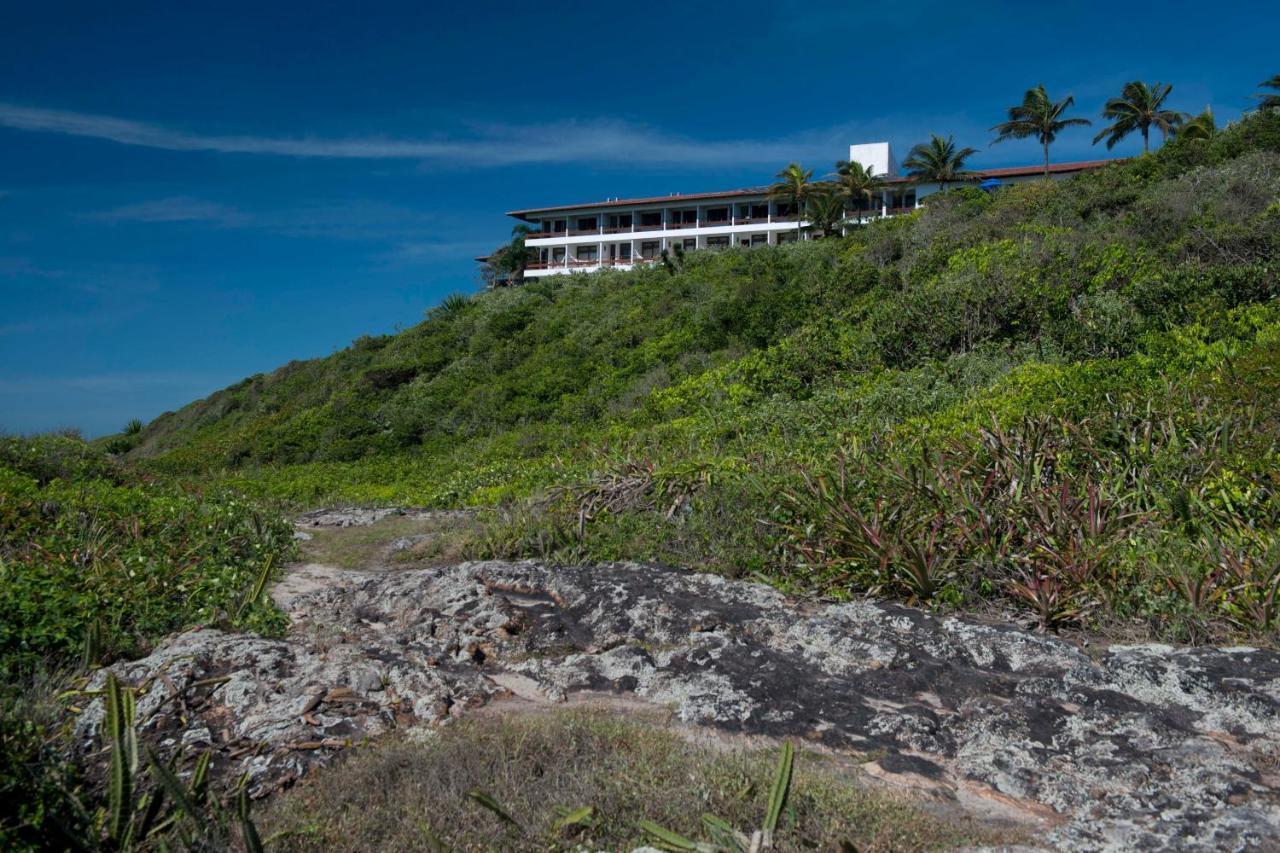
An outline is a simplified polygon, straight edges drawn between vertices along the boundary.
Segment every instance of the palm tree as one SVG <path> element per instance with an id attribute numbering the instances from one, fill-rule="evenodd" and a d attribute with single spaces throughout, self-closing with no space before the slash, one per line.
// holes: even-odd
<path id="1" fill-rule="evenodd" d="M 828 189 L 810 196 L 806 208 L 806 216 L 810 223 L 808 227 L 820 237 L 827 237 L 841 227 L 845 218 L 845 198 L 837 188 Z"/>
<path id="2" fill-rule="evenodd" d="M 1193 141 L 1207 141 L 1213 138 L 1217 132 L 1216 122 L 1211 106 L 1206 106 L 1205 110 L 1200 114 L 1185 121 L 1176 128 L 1175 133 L 1178 138 Z"/>
<path id="3" fill-rule="evenodd" d="M 486 261 L 487 273 L 492 282 L 496 284 L 501 281 L 513 285 L 522 283 L 525 271 L 532 258 L 533 251 L 525 246 L 525 238 L 537 231 L 527 224 L 517 224 L 512 231 L 512 240 L 507 244 L 495 250 Z"/>
<path id="4" fill-rule="evenodd" d="M 978 152 L 972 147 L 958 148 L 952 136 L 948 135 L 945 139 L 936 134 L 932 134 L 929 142 L 915 145 L 909 152 L 902 165 L 907 171 L 907 175 L 917 183 L 938 182 L 943 191 L 950 182 L 972 180 L 977 177 L 975 173 L 964 170 L 965 160 Z"/>
<path id="5" fill-rule="evenodd" d="M 1280 109 L 1280 94 L 1260 94 L 1257 96 L 1260 101 L 1259 109 Z M 1259 88 L 1266 88 L 1276 90 L 1280 90 L 1280 73 L 1259 84 Z"/>
<path id="6" fill-rule="evenodd" d="M 807 200 L 821 190 L 820 185 L 812 181 L 813 170 L 804 170 L 797 162 L 792 162 L 775 176 L 776 183 L 769 187 L 768 193 L 771 198 L 786 201 L 795 214 L 797 223 L 797 239 L 799 239 L 801 215 L 805 208 Z"/>
<path id="7" fill-rule="evenodd" d="M 1037 138 L 1044 148 L 1044 172 L 1046 179 L 1049 174 L 1049 148 L 1059 132 L 1069 126 L 1092 124 L 1088 119 L 1062 117 L 1074 103 L 1073 95 L 1054 103 L 1047 93 L 1044 86 L 1040 85 L 1025 92 L 1022 104 L 1008 108 L 1009 120 L 990 128 L 998 134 L 992 144 L 1012 139 Z"/>
<path id="8" fill-rule="evenodd" d="M 856 161 L 841 160 L 836 163 L 836 185 L 838 193 L 847 200 L 852 210 L 857 211 L 860 203 L 865 201 L 870 212 L 875 193 L 884 186 L 884 179 L 874 174 L 872 166 L 864 166 Z"/>
<path id="9" fill-rule="evenodd" d="M 1125 84 L 1119 97 L 1109 99 L 1105 104 L 1102 115 L 1113 122 L 1094 137 L 1094 145 L 1105 139 L 1109 150 L 1124 138 L 1135 131 L 1140 131 L 1143 139 L 1144 154 L 1149 150 L 1149 132 L 1152 127 L 1158 128 L 1164 140 L 1187 118 L 1186 114 L 1164 109 L 1164 102 L 1173 89 L 1170 84 L 1155 83 L 1153 87 L 1141 81 L 1133 81 Z"/>

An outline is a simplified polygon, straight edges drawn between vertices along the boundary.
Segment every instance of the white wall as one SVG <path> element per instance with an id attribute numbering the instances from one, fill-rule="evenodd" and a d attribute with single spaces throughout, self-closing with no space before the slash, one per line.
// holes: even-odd
<path id="1" fill-rule="evenodd" d="M 873 175 L 889 175 L 896 176 L 898 172 L 898 164 L 892 153 L 889 142 L 876 142 L 850 145 L 848 159 L 873 168 Z"/>

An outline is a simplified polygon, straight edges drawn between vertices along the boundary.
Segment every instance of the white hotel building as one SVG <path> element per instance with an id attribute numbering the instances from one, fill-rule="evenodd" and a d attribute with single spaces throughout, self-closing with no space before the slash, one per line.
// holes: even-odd
<path id="1" fill-rule="evenodd" d="M 785 243 L 805 236 L 803 220 L 784 202 L 770 198 L 766 187 L 632 199 L 608 199 L 599 202 L 517 210 L 508 213 L 536 229 L 524 239 L 526 247 L 538 253 L 525 272 L 527 278 L 606 268 L 623 268 L 658 261 L 663 251 L 680 247 L 686 251 Z M 884 190 L 862 217 L 889 216 L 914 210 L 923 198 L 941 189 L 937 184 L 918 184 L 898 175 L 898 165 L 887 142 L 849 146 L 849 159 L 873 167 L 876 174 L 886 176 Z M 979 178 L 1006 184 L 1042 178 L 1043 165 L 977 171 Z M 1108 164 L 1110 159 L 1050 165 L 1050 176 L 1060 178 Z"/>

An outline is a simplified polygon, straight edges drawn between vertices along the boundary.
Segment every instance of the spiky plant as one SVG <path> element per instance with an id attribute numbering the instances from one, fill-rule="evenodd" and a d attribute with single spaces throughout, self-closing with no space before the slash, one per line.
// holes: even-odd
<path id="1" fill-rule="evenodd" d="M 1062 130 L 1072 126 L 1083 126 L 1091 124 L 1089 120 L 1081 118 L 1064 118 L 1065 114 L 1074 104 L 1073 95 L 1057 101 L 1052 100 L 1044 86 L 1040 84 L 1024 93 L 1022 102 L 1008 109 L 1008 120 L 990 128 L 998 134 L 992 144 L 1014 139 L 1036 138 L 1042 146 L 1044 157 L 1044 176 L 1048 178 L 1050 166 L 1049 152 L 1051 145 Z"/>
<path id="2" fill-rule="evenodd" d="M 915 145 L 909 152 L 903 164 L 908 176 L 918 183 L 937 182 L 944 191 L 949 183 L 976 179 L 976 174 L 964 168 L 966 160 L 978 151 L 972 147 L 959 148 L 950 134 L 945 138 L 932 133 L 929 142 Z"/>
<path id="3" fill-rule="evenodd" d="M 1164 104 L 1172 90 L 1172 85 L 1158 82 L 1153 85 L 1140 81 L 1132 81 L 1125 84 L 1119 97 L 1107 100 L 1102 113 L 1103 118 L 1112 122 L 1094 137 L 1093 144 L 1104 141 L 1109 150 L 1125 138 L 1135 132 L 1141 132 L 1144 152 L 1149 151 L 1149 134 L 1153 127 L 1159 130 L 1163 140 L 1187 119 L 1186 114 L 1164 108 Z"/>

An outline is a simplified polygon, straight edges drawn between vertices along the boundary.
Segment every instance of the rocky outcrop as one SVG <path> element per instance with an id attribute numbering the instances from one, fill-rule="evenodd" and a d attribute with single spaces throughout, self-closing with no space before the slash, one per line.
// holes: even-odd
<path id="1" fill-rule="evenodd" d="M 1252 649 L 1179 649 L 1155 645 L 1112 647 L 1093 657 L 1056 638 L 878 603 L 813 604 L 787 598 L 770 587 L 656 566 L 622 564 L 553 568 L 532 562 L 485 562 L 435 569 L 365 574 L 306 566 L 275 591 L 294 623 L 286 639 L 267 639 L 203 629 L 172 637 L 147 658 L 115 667 L 126 682 L 147 687 L 137 710 L 151 740 L 212 746 L 224 771 L 249 772 L 257 793 L 267 792 L 337 753 L 344 745 L 398 727 L 437 723 L 501 697 L 553 704 L 586 694 L 627 697 L 666 706 L 684 722 L 731 732 L 802 739 L 818 747 L 858 756 L 869 774 L 889 783 L 924 790 L 968 809 L 1033 821 L 1047 847 L 1228 849 L 1270 844 L 1280 833 L 1280 655 Z M 79 724 L 86 743 L 92 742 L 102 712 L 90 707 Z"/>

